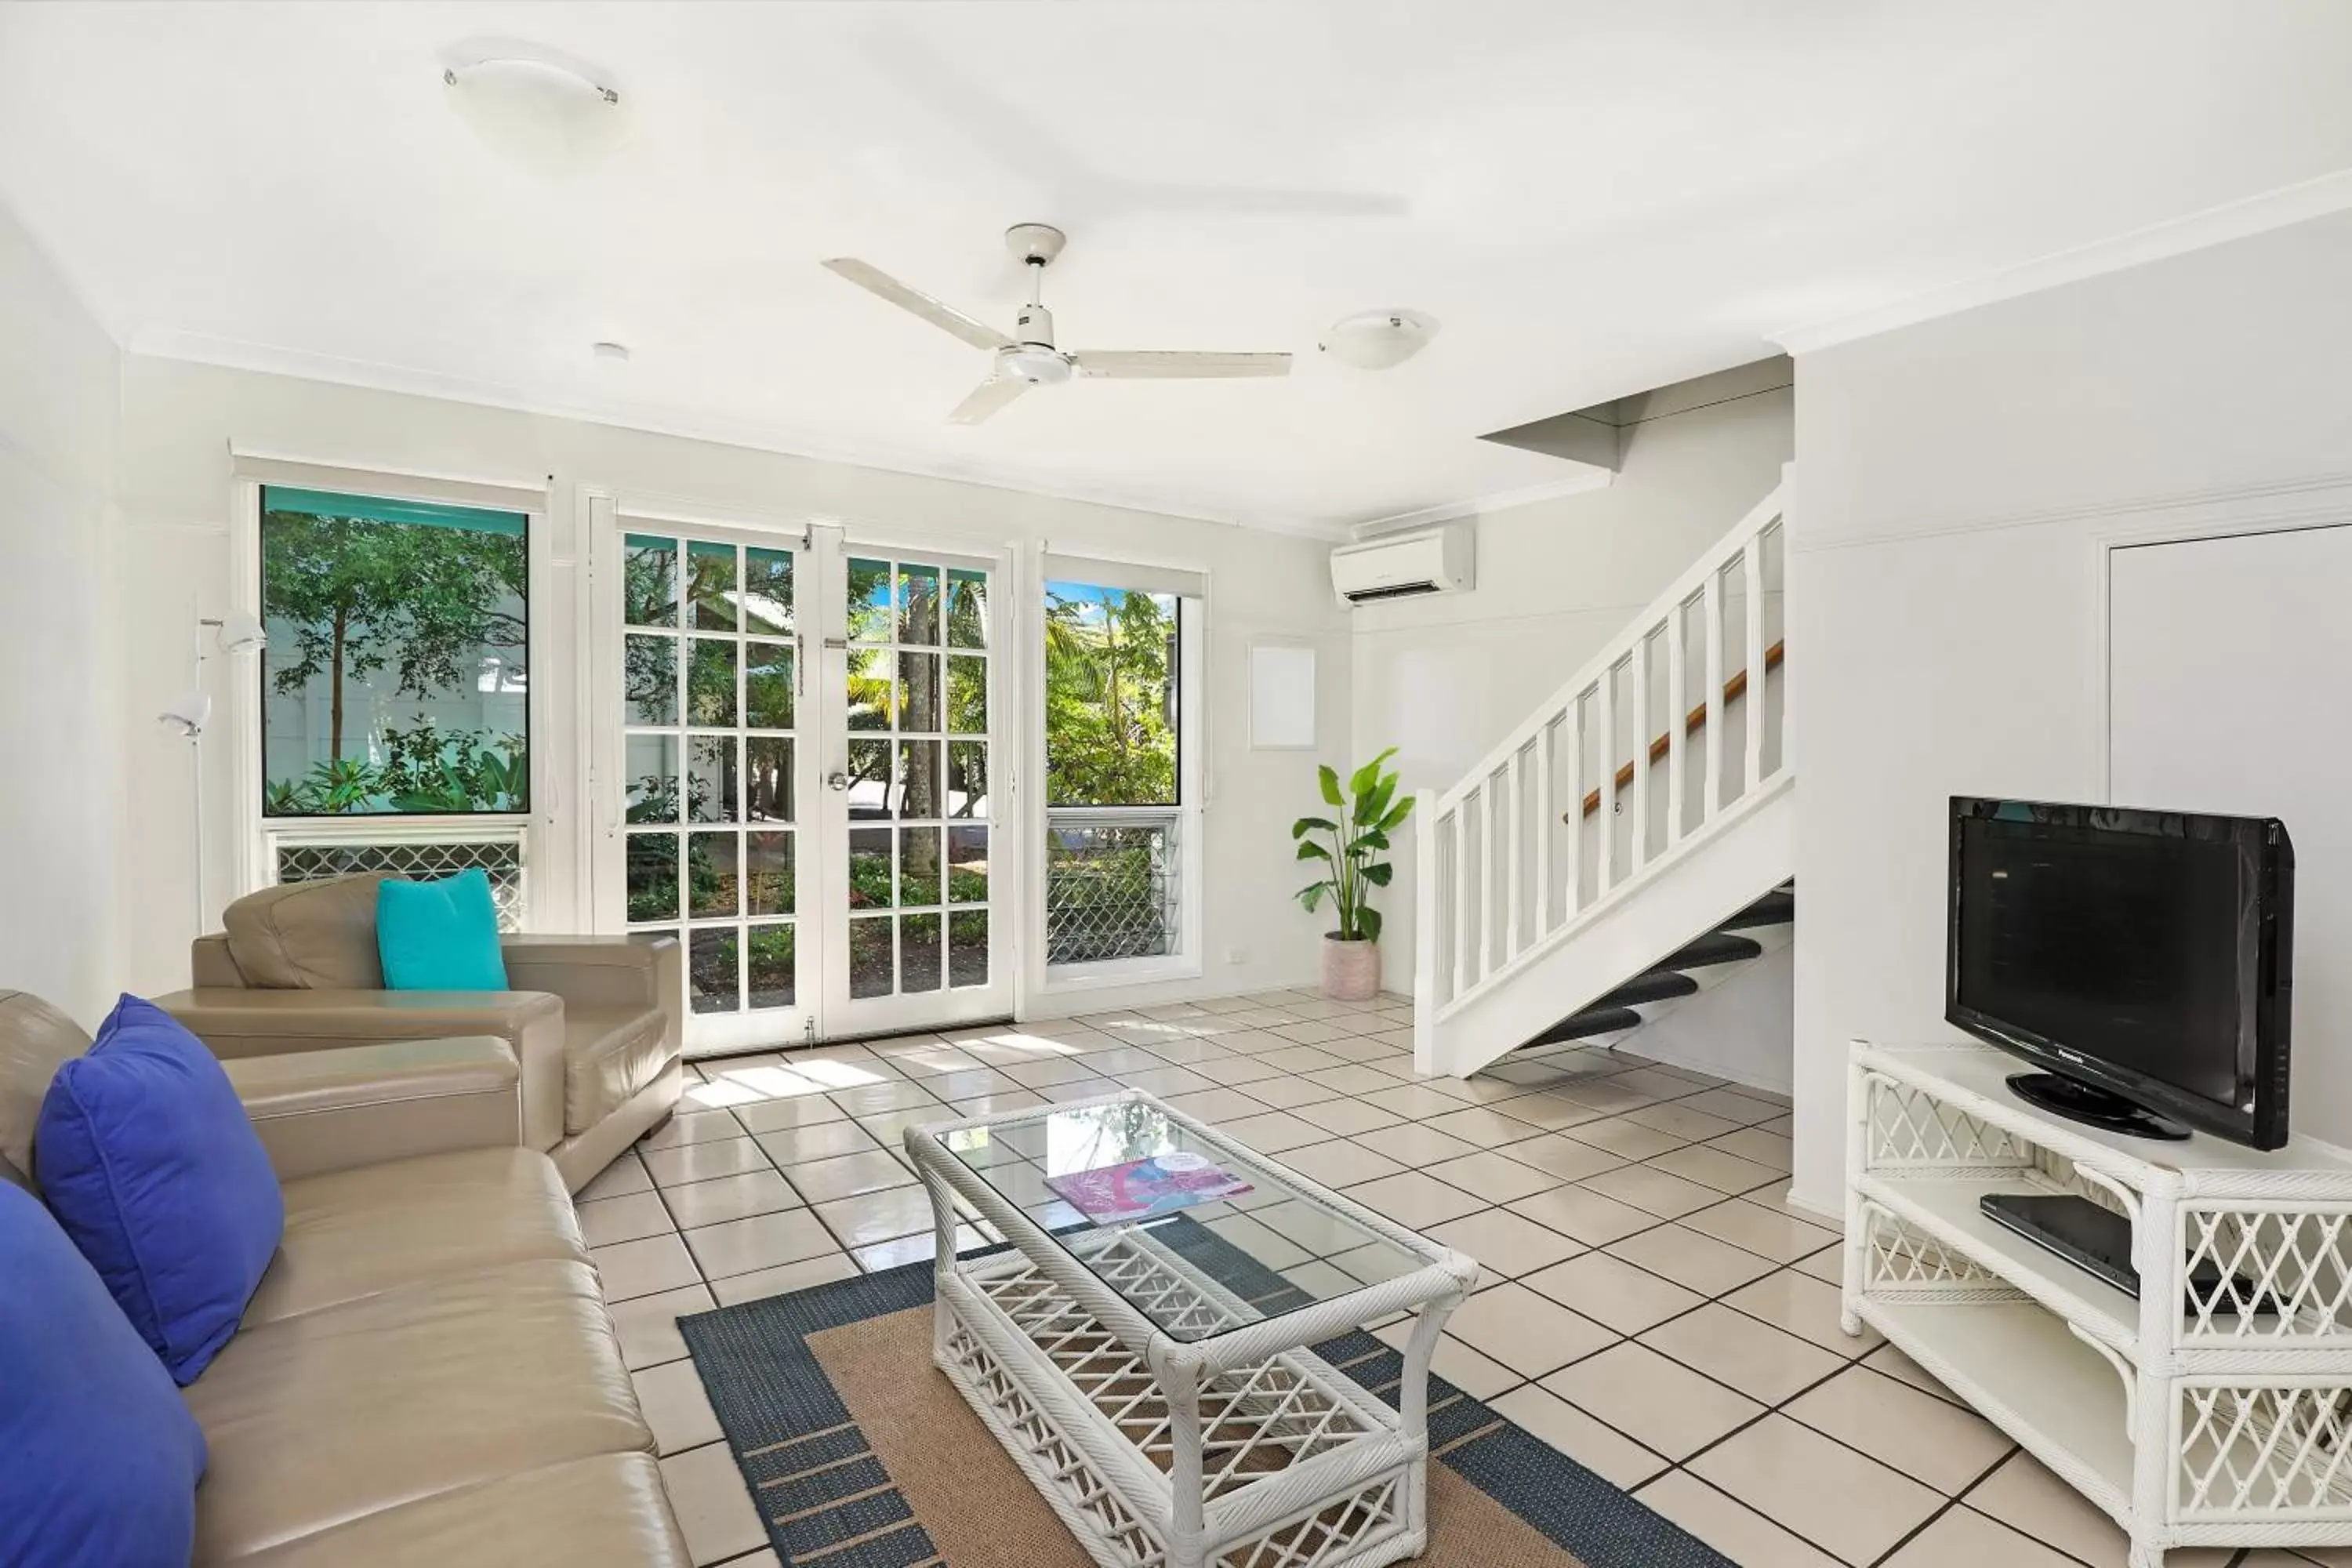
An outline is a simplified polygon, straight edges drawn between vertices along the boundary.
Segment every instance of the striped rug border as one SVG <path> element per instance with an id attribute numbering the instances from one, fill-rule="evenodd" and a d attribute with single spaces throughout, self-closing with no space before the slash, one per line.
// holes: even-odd
<path id="1" fill-rule="evenodd" d="M 870 1449 L 806 1340 L 812 1334 L 932 1303 L 933 1265 L 925 1261 L 678 1319 L 690 1356 L 781 1562 L 797 1568 L 923 1568 L 942 1559 Z M 1472 1396 L 1432 1374 L 1429 1428 L 1432 1455 L 1589 1568 L 1738 1568 L 1732 1561 Z M 1160 1233 L 1245 1299 L 1277 1305 L 1286 1282 L 1185 1215 Z M 1401 1353 L 1368 1332 L 1355 1329 L 1313 1347 L 1316 1352 L 1393 1408 L 1403 1367 Z"/>

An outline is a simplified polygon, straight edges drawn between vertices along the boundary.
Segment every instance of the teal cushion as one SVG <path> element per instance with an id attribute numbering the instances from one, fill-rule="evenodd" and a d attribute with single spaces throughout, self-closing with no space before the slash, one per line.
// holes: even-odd
<path id="1" fill-rule="evenodd" d="M 495 903 L 486 872 L 478 867 L 440 880 L 418 882 L 388 879 L 379 884 L 376 925 L 380 956 L 387 989 L 502 991 L 509 988 L 499 943 Z"/>

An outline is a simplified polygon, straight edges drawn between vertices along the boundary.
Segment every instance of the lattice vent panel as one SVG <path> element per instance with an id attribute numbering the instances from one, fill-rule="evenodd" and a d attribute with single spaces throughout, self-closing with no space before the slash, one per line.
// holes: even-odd
<path id="1" fill-rule="evenodd" d="M 276 881 L 282 883 L 334 879 L 372 871 L 385 871 L 416 880 L 441 879 L 475 867 L 485 870 L 490 883 L 502 931 L 519 930 L 524 893 L 522 847 L 519 841 L 434 840 L 394 838 L 375 841 L 353 839 L 331 843 L 279 843 L 275 846 Z"/>
<path id="2" fill-rule="evenodd" d="M 2182 1386 L 2179 1500 L 2183 1517 L 2230 1517 L 2309 1510 L 2352 1520 L 2352 1390 L 2344 1387 L 2212 1386 Z"/>
<path id="3" fill-rule="evenodd" d="M 2203 1209 L 2189 1207 L 2182 1215 L 2189 1278 L 2188 1340 L 2252 1340 L 2337 1339 L 2352 1331 L 2352 1269 L 2347 1269 L 2347 1248 L 2352 1248 L 2352 1213 Z"/>
<path id="4" fill-rule="evenodd" d="M 1868 1080 L 1867 1144 L 1873 1167 L 1916 1167 L 2016 1168 L 2032 1164 L 2040 1152 L 2038 1147 L 1923 1091 L 1892 1079 L 1874 1074 Z"/>
<path id="5" fill-rule="evenodd" d="M 1864 1250 L 1865 1289 L 1872 1294 L 1898 1298 L 1908 1291 L 1944 1300 L 2001 1300 L 2019 1299 L 2021 1293 L 1925 1232 L 1906 1225 L 1878 1205 L 1865 1204 L 1864 1210 L 1867 1240 Z"/>

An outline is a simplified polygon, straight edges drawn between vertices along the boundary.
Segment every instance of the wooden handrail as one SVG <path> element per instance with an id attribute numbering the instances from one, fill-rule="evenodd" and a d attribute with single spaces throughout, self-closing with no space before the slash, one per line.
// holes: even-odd
<path id="1" fill-rule="evenodd" d="M 1745 694 L 1748 681 L 1748 671 L 1743 669 L 1731 676 L 1725 683 L 1722 699 L 1725 707 Z M 1650 743 L 1649 758 L 1653 765 L 1664 759 L 1671 750 L 1671 731 L 1658 736 Z M 1704 730 L 1707 709 L 1704 703 L 1692 709 L 1685 719 L 1685 735 Z M 1764 653 L 1764 667 L 1768 673 L 1784 661 L 1785 639 L 1771 645 Z M 1634 778 L 1634 764 L 1630 762 L 1617 769 L 1615 784 L 1620 792 L 1630 787 Z M 1584 796 L 1580 816 L 1592 816 L 1600 810 L 1601 792 L 1597 787 Z M 1561 819 L 1573 825 L 1577 819 L 1564 813 Z"/>

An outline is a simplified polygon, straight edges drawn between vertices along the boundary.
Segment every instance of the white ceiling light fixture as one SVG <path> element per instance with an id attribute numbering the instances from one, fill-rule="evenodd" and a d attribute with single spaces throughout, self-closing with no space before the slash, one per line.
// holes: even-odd
<path id="1" fill-rule="evenodd" d="M 629 121 L 619 93 L 603 70 L 552 48 L 511 39 L 478 39 L 454 47 L 445 57 L 442 79 L 460 116 L 491 151 L 530 170 L 552 176 L 574 174 L 595 163 L 625 138 Z"/>
<path id="2" fill-rule="evenodd" d="M 1333 324 L 1318 343 L 1318 349 L 1341 363 L 1363 371 L 1389 370 L 1412 357 L 1427 345 L 1439 326 L 1432 317 L 1410 310 L 1393 309 L 1356 314 Z"/>
<path id="3" fill-rule="evenodd" d="M 1030 300 L 1016 315 L 1014 332 L 1008 334 L 908 286 L 856 258 L 833 258 L 821 263 L 826 269 L 992 354 L 992 374 L 949 414 L 950 422 L 963 425 L 980 424 L 1034 385 L 1058 385 L 1076 376 L 1134 379 L 1221 379 L 1287 375 L 1292 357 L 1286 353 L 1225 353 L 1179 351 L 1088 351 L 1066 353 L 1056 347 L 1053 314 L 1041 303 L 1044 271 L 1065 249 L 1066 235 L 1051 226 L 1031 223 L 1015 225 L 1005 233 L 1005 244 L 1031 272 Z"/>

